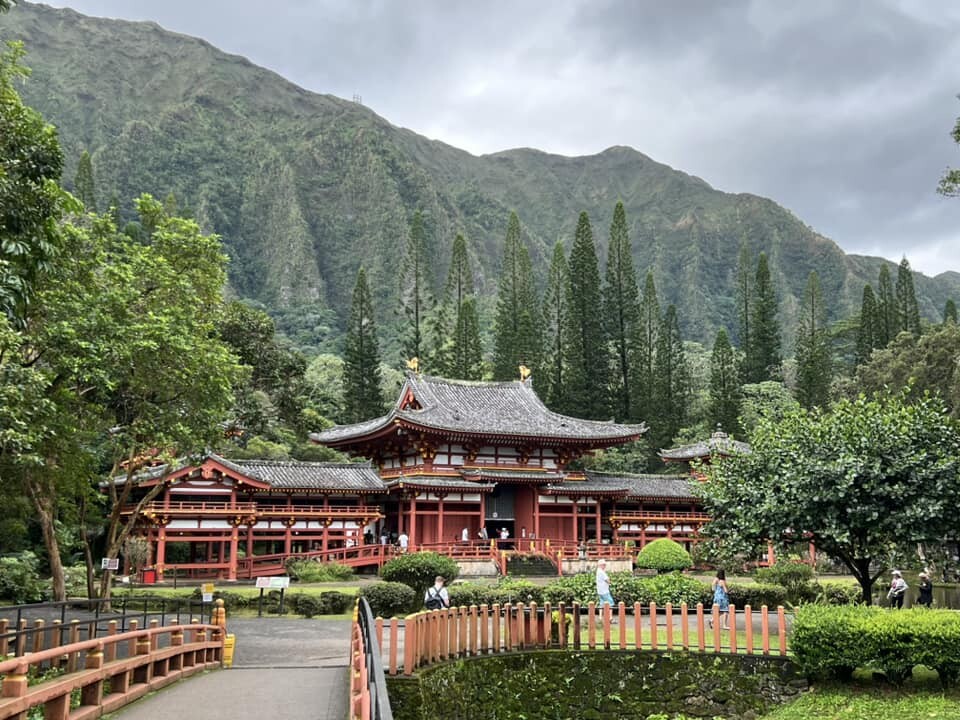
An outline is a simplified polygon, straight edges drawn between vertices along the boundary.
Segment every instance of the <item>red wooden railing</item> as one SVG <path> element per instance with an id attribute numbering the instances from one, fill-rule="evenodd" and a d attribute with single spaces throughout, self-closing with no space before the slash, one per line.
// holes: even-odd
<path id="1" fill-rule="evenodd" d="M 378 507 L 361 505 L 357 506 L 332 505 L 328 507 L 319 506 L 289 506 L 281 504 L 269 505 L 251 502 L 202 502 L 178 501 L 167 504 L 155 501 L 146 504 L 141 510 L 141 514 L 149 513 L 175 515 L 203 513 L 214 514 L 253 514 L 261 517 L 265 516 L 286 517 L 311 516 L 362 518 L 377 518 L 381 517 Z M 135 505 L 126 505 L 120 510 L 124 514 L 130 514 L 135 510 Z"/>
<path id="2" fill-rule="evenodd" d="M 784 607 L 772 611 L 763 605 L 758 611 L 748 606 L 739 612 L 733 604 L 722 619 L 719 610 L 706 611 L 701 603 L 690 609 L 686 604 L 658 607 L 656 603 L 598 607 L 592 602 L 585 606 L 575 603 L 571 606 L 503 605 L 462 607 L 414 614 L 404 619 L 376 620 L 377 636 L 384 663 L 390 675 L 410 675 L 418 668 L 451 659 L 533 649 L 606 650 L 675 650 L 744 655 L 788 655 L 787 624 Z M 728 628 L 721 628 L 721 619 L 727 620 Z"/>
<path id="3" fill-rule="evenodd" d="M 3 677 L 0 701 L 0 720 L 10 718 L 25 719 L 32 708 L 42 707 L 45 720 L 83 720 L 101 717 L 150 692 L 196 672 L 220 667 L 223 655 L 224 636 L 221 627 L 203 624 L 160 626 L 154 620 L 147 629 L 136 629 L 136 621 L 131 621 L 131 631 L 117 634 L 114 620 L 106 636 L 49 648 L 0 662 L 0 673 Z M 33 685 L 28 684 L 28 676 L 52 667 L 62 670 L 63 674 Z M 71 694 L 79 690 L 79 706 L 71 708 Z M 110 694 L 104 694 L 106 684 Z"/>

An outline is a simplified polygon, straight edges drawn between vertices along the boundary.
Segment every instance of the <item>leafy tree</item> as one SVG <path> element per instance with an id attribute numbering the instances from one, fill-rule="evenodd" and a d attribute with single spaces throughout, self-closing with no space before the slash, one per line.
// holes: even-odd
<path id="1" fill-rule="evenodd" d="M 801 405 L 807 408 L 827 405 L 831 380 L 831 351 L 829 338 L 825 326 L 825 312 L 817 272 L 811 270 L 804 295 L 797 337 L 796 355 L 797 367 L 797 396 Z"/>
<path id="2" fill-rule="evenodd" d="M 78 165 L 77 172 L 74 181 L 74 185 L 77 198 L 81 201 L 88 212 L 97 212 L 96 194 L 94 176 L 91 158 L 88 152 L 84 150 L 81 155 Z"/>
<path id="3" fill-rule="evenodd" d="M 567 349 L 568 366 L 567 411 L 584 418 L 605 419 L 610 417 L 610 406 L 608 394 L 610 358 L 603 329 L 601 291 L 598 262 L 592 231 L 587 213 L 581 211 L 569 262 L 569 281 Z"/>
<path id="4" fill-rule="evenodd" d="M 781 382 L 773 381 L 766 381 L 758 384 L 746 384 L 742 386 L 743 398 L 741 409 L 740 424 L 747 436 L 751 436 L 763 419 L 768 418 L 775 422 L 785 417 L 800 406 L 793 396 Z"/>
<path id="5" fill-rule="evenodd" d="M 568 373 L 567 356 L 565 352 L 567 333 L 569 326 L 568 310 L 569 286 L 569 270 L 562 241 L 555 243 L 543 303 L 543 325 L 545 333 L 543 376 L 535 381 L 541 389 L 547 405 L 552 408 L 559 409 L 563 408 L 566 395 L 566 386 Z"/>
<path id="6" fill-rule="evenodd" d="M 631 419 L 635 404 L 631 396 L 631 386 L 634 379 L 639 327 L 639 297 L 624 207 L 622 201 L 616 204 L 610 230 L 604 293 L 604 317 L 607 336 L 612 346 L 616 367 L 612 380 L 611 394 L 612 406 L 616 416 L 622 420 Z"/>
<path id="7" fill-rule="evenodd" d="M 689 553 L 677 542 L 668 538 L 661 538 L 645 545 L 637 555 L 636 564 L 639 568 L 656 570 L 660 574 L 681 571 L 692 567 L 693 561 Z"/>
<path id="8" fill-rule="evenodd" d="M 898 325 L 896 297 L 888 266 L 883 264 L 879 272 L 877 306 L 878 327 L 877 347 L 884 347 L 897 335 Z"/>
<path id="9" fill-rule="evenodd" d="M 780 330 L 777 318 L 777 301 L 769 270 L 766 254 L 761 252 L 758 258 L 751 307 L 752 327 L 750 331 L 748 344 L 744 345 L 745 358 L 744 365 L 744 381 L 750 383 L 755 383 L 779 377 L 781 360 L 780 351 Z"/>
<path id="10" fill-rule="evenodd" d="M 677 433 L 684 425 L 687 418 L 691 392 L 690 387 L 690 374 L 679 329 L 675 306 L 671 304 L 666 310 L 658 337 L 657 349 L 654 372 L 654 402 L 656 423 L 652 429 L 654 444 L 659 448 L 667 447 Z"/>
<path id="11" fill-rule="evenodd" d="M 955 530 L 955 515 L 960 496 L 960 433 L 940 403 L 927 397 L 908 404 L 901 396 L 860 397 L 854 400 L 840 400 L 829 414 L 818 409 L 789 412 L 782 420 L 763 419 L 751 438 L 752 452 L 723 459 L 708 468 L 708 481 L 701 486 L 705 506 L 712 518 L 704 532 L 733 545 L 770 539 L 781 545 L 805 547 L 809 542 L 847 567 L 860 584 L 864 601 L 869 604 L 874 581 L 884 572 L 886 559 L 894 547 L 934 540 Z"/>
<path id="12" fill-rule="evenodd" d="M 509 380 L 518 378 L 518 367 L 522 364 L 532 369 L 539 367 L 542 353 L 542 331 L 540 325 L 540 311 L 532 273 L 532 268 L 528 249 L 522 239 L 521 228 L 517 214 L 512 212 L 509 219 L 505 239 L 497 302 L 494 345 L 494 377 L 498 380 Z"/>
<path id="13" fill-rule="evenodd" d="M 904 256 L 899 266 L 895 289 L 897 308 L 898 330 L 910 332 L 916 335 L 920 335 L 920 319 L 913 279 L 908 260 Z"/>
<path id="14" fill-rule="evenodd" d="M 856 359 L 858 365 L 868 361 L 873 350 L 880 345 L 879 340 L 880 331 L 878 327 L 879 320 L 877 302 L 872 287 L 868 284 L 864 286 L 856 343 Z"/>
<path id="15" fill-rule="evenodd" d="M 739 429 L 739 417 L 741 409 L 742 394 L 735 354 L 725 330 L 721 329 L 717 333 L 710 362 L 709 421 L 712 426 L 719 426 L 729 433 L 736 433 Z"/>
<path id="16" fill-rule="evenodd" d="M 363 266 L 358 271 L 345 343 L 343 376 L 344 398 L 344 414 L 347 422 L 358 422 L 382 415 L 384 405 L 381 390 L 380 357 L 372 299 Z"/>
<path id="17" fill-rule="evenodd" d="M 953 197 L 960 196 L 960 170 L 956 169 L 948 168 L 941 178 L 938 188 L 938 192 L 944 196 Z M 955 143 L 960 144 L 960 116 L 957 121 L 951 133 L 951 136 Z"/>
<path id="18" fill-rule="evenodd" d="M 958 322 L 957 315 L 957 308 L 955 303 L 952 299 L 948 299 L 945 304 L 944 313 L 944 324 L 953 323 L 955 326 Z"/>
<path id="19" fill-rule="evenodd" d="M 654 392 L 655 382 L 654 378 L 657 342 L 663 319 L 661 313 L 652 271 L 647 271 L 639 311 L 637 349 L 635 367 L 635 376 L 633 380 L 635 409 L 633 413 L 633 418 L 649 421 L 654 415 Z"/>
<path id="20" fill-rule="evenodd" d="M 411 222 L 406 250 L 401 266 L 400 303 L 404 316 L 402 336 L 402 350 L 407 359 L 417 358 L 424 359 L 426 348 L 424 342 L 426 321 L 433 308 L 434 300 L 432 289 L 432 273 L 423 219 L 421 211 L 417 209 Z"/>
<path id="21" fill-rule="evenodd" d="M 857 367 L 855 387 L 862 392 L 878 392 L 888 388 L 898 389 L 911 386 L 913 395 L 920 396 L 927 392 L 941 393 L 953 417 L 960 417 L 960 370 L 956 361 L 960 354 L 960 327 L 952 323 L 934 328 L 920 336 L 904 334 L 898 336 L 888 347 L 875 351 L 869 362 Z"/>
<path id="22" fill-rule="evenodd" d="M 389 560 L 380 571 L 380 575 L 383 580 L 390 582 L 400 582 L 412 588 L 415 594 L 415 602 L 418 607 L 427 589 L 434 584 L 436 576 L 443 576 L 447 583 L 451 583 L 459 575 L 459 567 L 455 561 L 448 557 L 432 552 L 413 552 Z"/>
<path id="23" fill-rule="evenodd" d="M 54 127 L 46 123 L 37 112 L 23 104 L 14 86 L 15 79 L 27 76 L 28 72 L 20 63 L 24 53 L 22 43 L 8 43 L 6 50 L 0 54 L 0 311 L 18 327 L 23 325 L 35 283 L 56 261 L 60 246 L 58 221 L 69 203 L 68 197 L 58 184 L 62 173 L 63 157 Z"/>

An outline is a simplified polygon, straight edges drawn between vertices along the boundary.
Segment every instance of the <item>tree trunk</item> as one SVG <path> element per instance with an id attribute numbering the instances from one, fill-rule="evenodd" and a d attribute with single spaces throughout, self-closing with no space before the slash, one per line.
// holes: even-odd
<path id="1" fill-rule="evenodd" d="M 80 510 L 79 519 L 79 525 L 83 548 L 86 571 L 86 580 L 87 598 L 92 599 L 96 598 L 95 575 L 95 569 L 92 548 L 90 538 L 90 533 L 87 528 L 86 521 L 88 503 L 85 495 L 81 493 L 78 498 L 78 502 Z"/>
<path id="2" fill-rule="evenodd" d="M 66 599 L 65 578 L 55 526 L 55 494 L 34 478 L 28 475 L 26 479 L 26 489 L 36 511 L 41 528 L 44 544 L 48 554 L 48 559 L 51 571 L 52 597 L 53 601 L 62 601 Z"/>
<path id="3" fill-rule="evenodd" d="M 860 585 L 862 590 L 862 598 L 865 605 L 872 605 L 872 587 L 874 583 L 874 579 L 870 573 L 870 566 L 871 560 L 868 558 L 856 558 L 853 560 L 854 574 Z"/>

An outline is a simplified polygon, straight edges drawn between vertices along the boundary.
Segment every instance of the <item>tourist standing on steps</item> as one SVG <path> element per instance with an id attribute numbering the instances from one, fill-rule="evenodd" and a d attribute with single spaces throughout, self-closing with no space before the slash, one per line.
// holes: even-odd
<path id="1" fill-rule="evenodd" d="M 469 542 L 469 530 L 466 526 L 462 529 L 461 536 L 461 540 L 464 544 Z"/>
<path id="2" fill-rule="evenodd" d="M 601 608 L 606 604 L 613 606 L 614 602 L 610 590 L 609 577 L 606 571 L 606 560 L 602 558 L 597 562 L 596 577 L 596 588 Z"/>
<path id="3" fill-rule="evenodd" d="M 401 532 L 398 538 L 398 543 L 399 549 L 401 553 L 406 553 L 409 543 L 409 538 L 406 532 Z"/>
<path id="4" fill-rule="evenodd" d="M 718 569 L 715 577 L 712 582 L 713 596 L 713 606 L 718 609 L 720 616 L 720 625 L 721 629 L 728 629 L 729 597 L 728 590 L 725 578 L 725 571 L 722 569 Z M 713 627 L 713 618 L 711 617 L 709 626 Z"/>
<path id="5" fill-rule="evenodd" d="M 901 610 L 908 586 L 899 570 L 893 570 L 891 585 L 889 590 L 887 596 L 891 603 L 891 607 L 897 609 Z"/>
<path id="6" fill-rule="evenodd" d="M 920 583 L 919 588 L 918 605 L 924 606 L 928 608 L 932 607 L 933 597 L 933 585 L 928 573 L 923 571 L 919 576 Z"/>

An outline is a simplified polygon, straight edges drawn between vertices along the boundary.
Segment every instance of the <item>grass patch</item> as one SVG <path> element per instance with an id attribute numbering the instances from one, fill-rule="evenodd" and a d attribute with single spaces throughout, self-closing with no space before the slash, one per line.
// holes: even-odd
<path id="1" fill-rule="evenodd" d="M 113 599 L 125 598 L 146 597 L 173 598 L 185 599 L 191 597 L 194 591 L 195 587 L 184 587 L 178 588 L 155 586 L 128 589 L 114 588 L 112 595 Z M 338 592 L 350 595 L 357 595 L 360 588 L 356 585 L 347 585 L 331 584 L 303 585 L 297 584 L 291 586 L 285 594 L 297 593 L 318 596 L 325 592 Z M 228 592 L 253 599 L 259 597 L 260 590 L 255 587 L 247 586 L 216 585 L 216 590 Z"/>

